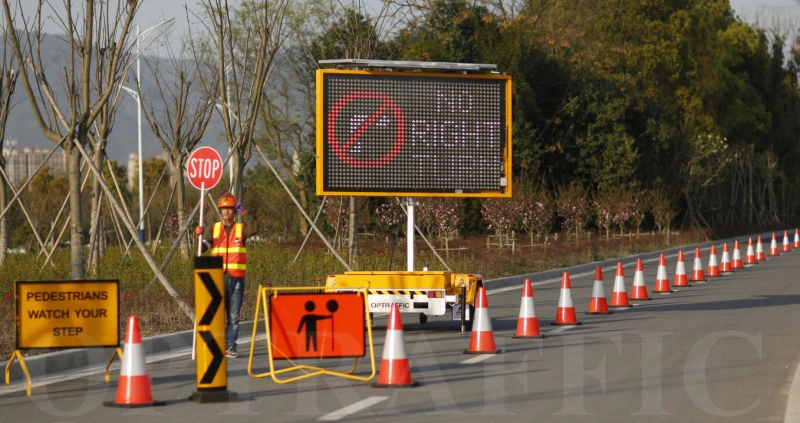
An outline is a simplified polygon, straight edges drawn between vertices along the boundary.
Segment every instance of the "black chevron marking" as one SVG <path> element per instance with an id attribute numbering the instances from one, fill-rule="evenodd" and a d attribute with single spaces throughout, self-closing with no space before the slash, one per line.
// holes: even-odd
<path id="1" fill-rule="evenodd" d="M 209 325 L 211 324 L 216 313 L 222 303 L 223 298 L 209 272 L 198 272 L 199 276 L 210 295 L 211 295 L 212 299 L 202 317 L 198 323 L 198 325 Z"/>
<path id="2" fill-rule="evenodd" d="M 208 384 L 212 383 L 221 365 L 224 358 L 224 355 L 210 331 L 198 331 L 200 336 L 206 344 L 213 357 L 212 361 L 209 364 L 199 384 Z"/>

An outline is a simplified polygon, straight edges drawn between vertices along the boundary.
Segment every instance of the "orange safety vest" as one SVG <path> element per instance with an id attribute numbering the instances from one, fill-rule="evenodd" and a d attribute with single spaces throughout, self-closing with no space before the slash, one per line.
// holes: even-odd
<path id="1" fill-rule="evenodd" d="M 210 256 L 223 256 L 223 269 L 229 273 L 232 277 L 244 278 L 246 270 L 246 247 L 242 235 L 243 227 L 243 223 L 234 223 L 231 234 L 227 234 L 222 222 L 216 222 L 213 227 L 213 241 Z"/>

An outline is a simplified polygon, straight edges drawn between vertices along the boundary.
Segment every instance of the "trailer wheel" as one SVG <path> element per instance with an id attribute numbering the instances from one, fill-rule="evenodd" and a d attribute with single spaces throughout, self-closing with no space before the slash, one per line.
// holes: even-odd
<path id="1" fill-rule="evenodd" d="M 419 316 L 419 320 L 421 324 L 425 324 L 427 322 L 428 318 L 428 316 L 424 313 L 420 313 Z"/>

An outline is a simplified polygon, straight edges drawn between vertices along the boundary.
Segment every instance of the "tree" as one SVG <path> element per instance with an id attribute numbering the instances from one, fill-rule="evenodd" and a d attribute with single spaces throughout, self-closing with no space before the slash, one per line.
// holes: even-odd
<path id="1" fill-rule="evenodd" d="M 564 230 L 569 233 L 574 230 L 577 242 L 580 231 L 586 224 L 590 216 L 590 206 L 585 188 L 577 181 L 573 181 L 568 184 L 559 186 L 557 190 L 556 209 L 557 213 L 561 220 L 561 225 Z"/>
<path id="2" fill-rule="evenodd" d="M 3 149 L 8 118 L 9 113 L 12 106 L 12 100 L 19 72 L 16 68 L 16 57 L 8 53 L 7 43 L 3 43 L 3 50 L 2 63 L 0 63 L 0 152 Z M 8 239 L 8 217 L 4 214 L 0 219 L 0 268 L 5 263 L 7 255 Z M 0 178 L 0 212 L 6 209 L 8 203 L 6 183 L 6 178 Z M 6 171 L 6 160 L 4 155 L 0 154 L 0 170 Z M 5 27 L 3 33 L 7 32 Z M 4 40 L 8 35 L 4 35 Z"/>
<path id="3" fill-rule="evenodd" d="M 22 28 L 18 31 L 7 31 L 7 37 L 18 63 L 27 63 L 20 70 L 20 79 L 27 95 L 33 116 L 46 138 L 62 146 L 68 155 L 70 198 L 70 215 L 71 275 L 73 279 L 85 279 L 85 267 L 80 182 L 81 149 L 89 147 L 90 132 L 126 74 L 129 63 L 125 61 L 131 49 L 130 34 L 133 20 L 140 2 L 118 1 L 115 8 L 95 0 L 85 0 L 82 10 L 67 8 L 66 13 L 53 13 L 66 36 L 68 65 L 59 74 L 60 82 L 53 85 L 47 72 L 48 64 L 42 57 L 41 48 L 44 38 L 42 24 L 45 19 L 41 5 L 31 21 L 26 22 L 12 16 L 9 0 L 3 0 L 3 5 L 6 28 Z M 65 89 L 61 98 L 52 90 L 59 85 Z M 99 73 L 104 84 L 99 86 L 91 81 Z M 99 62 L 96 53 L 105 58 Z"/>
<path id="4" fill-rule="evenodd" d="M 214 97 L 205 96 L 209 93 L 202 90 L 196 84 L 199 71 L 199 63 L 189 60 L 188 51 L 183 49 L 176 53 L 170 45 L 167 49 L 167 58 L 146 59 L 146 62 L 156 84 L 156 92 L 150 98 L 142 92 L 141 86 L 137 87 L 138 94 L 142 99 L 144 116 L 151 130 L 168 156 L 170 181 L 169 186 L 174 187 L 178 222 L 184 223 L 187 219 L 186 208 L 186 188 L 183 170 L 188 156 L 199 142 L 207 130 L 215 106 L 224 107 L 214 103 Z M 190 254 L 189 234 L 178 234 L 177 242 L 181 243 L 180 251 L 183 258 L 188 258 Z M 211 74 L 208 81 L 212 85 L 216 85 L 216 74 Z"/>
<path id="5" fill-rule="evenodd" d="M 215 98 L 222 106 L 219 111 L 223 124 L 225 141 L 232 153 L 229 160 L 233 160 L 233 183 L 229 190 L 235 195 L 241 196 L 243 184 L 242 179 L 245 166 L 252 156 L 252 150 L 259 109 L 275 64 L 275 57 L 292 29 L 286 20 L 289 0 L 245 0 L 236 8 L 232 8 L 227 0 L 203 0 L 204 14 L 202 21 L 207 38 L 191 40 L 194 59 L 207 67 L 198 75 L 207 98 Z"/>

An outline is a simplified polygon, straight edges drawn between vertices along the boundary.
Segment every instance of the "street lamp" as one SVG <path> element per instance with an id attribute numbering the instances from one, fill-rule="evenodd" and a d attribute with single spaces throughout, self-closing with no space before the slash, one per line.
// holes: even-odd
<path id="1" fill-rule="evenodd" d="M 142 125 L 141 120 L 142 108 L 141 99 L 137 91 L 131 89 L 123 86 L 122 88 L 136 99 L 137 103 L 138 148 L 138 171 L 139 193 L 139 232 L 141 241 L 145 243 L 144 212 L 143 175 L 142 138 Z M 140 42 L 141 38 L 153 30 L 164 25 L 173 23 L 174 18 L 163 21 L 149 28 L 142 32 L 139 29 L 139 24 L 136 24 L 137 33 L 136 42 L 137 57 L 136 68 L 136 85 L 140 88 L 140 59 L 141 55 Z"/>

